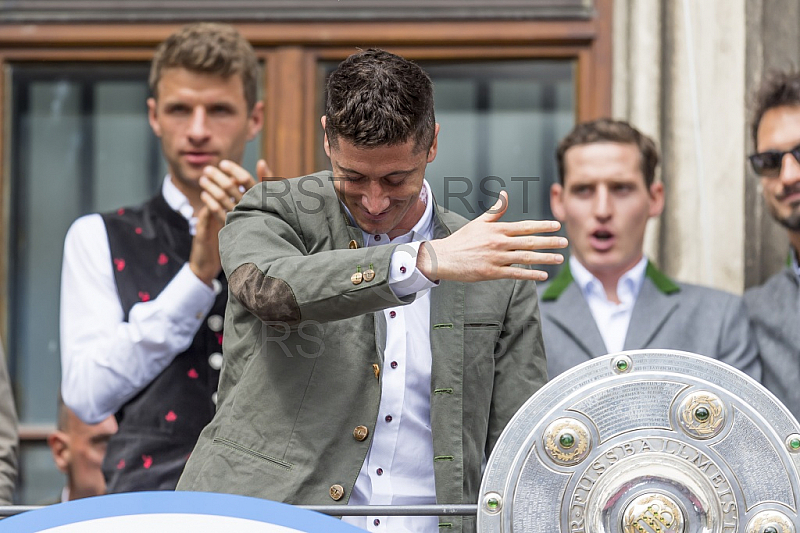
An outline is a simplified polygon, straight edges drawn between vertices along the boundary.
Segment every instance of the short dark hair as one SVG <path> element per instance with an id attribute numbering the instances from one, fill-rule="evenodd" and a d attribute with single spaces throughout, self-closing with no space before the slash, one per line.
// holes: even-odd
<path id="1" fill-rule="evenodd" d="M 758 129 L 764 114 L 770 109 L 785 106 L 800 106 L 800 72 L 794 71 L 781 71 L 773 70 L 766 75 L 761 86 L 756 93 L 753 104 L 752 126 L 752 136 L 754 144 L 757 144 Z"/>
<path id="2" fill-rule="evenodd" d="M 414 63 L 401 57 L 379 49 L 368 49 L 349 56 L 332 72 L 327 81 L 327 94 L 325 107 L 326 123 L 325 131 L 331 145 L 336 146 L 337 139 L 341 137 L 357 146 L 366 147 L 401 144 L 413 138 L 416 143 L 416 149 L 429 149 L 434 141 L 435 124 L 433 86 L 429 75 Z"/>
<path id="3" fill-rule="evenodd" d="M 635 128 L 627 122 L 605 118 L 577 124 L 573 129 L 559 144 L 557 150 L 557 163 L 560 183 L 564 185 L 565 171 L 565 154 L 569 148 L 580 145 L 602 142 L 611 142 L 635 145 L 639 150 L 641 158 L 641 169 L 647 188 L 651 186 L 655 179 L 655 171 L 659 161 L 659 154 L 655 143 L 652 139 Z"/>
<path id="4" fill-rule="evenodd" d="M 171 35 L 157 47 L 151 66 L 149 84 L 152 95 L 157 99 L 158 84 L 164 70 L 172 68 L 184 68 L 190 71 L 220 76 L 226 78 L 235 75 L 241 75 L 248 110 L 252 110 L 256 102 L 257 94 L 258 61 L 251 45 L 231 25 L 216 23 L 196 23 L 185 26 Z"/>

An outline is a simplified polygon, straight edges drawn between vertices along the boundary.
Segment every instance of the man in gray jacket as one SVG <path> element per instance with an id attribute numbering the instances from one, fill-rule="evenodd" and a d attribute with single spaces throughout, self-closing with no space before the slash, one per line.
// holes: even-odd
<path id="1" fill-rule="evenodd" d="M 231 492 L 294 503 L 317 504 L 452 504 L 477 502 L 482 462 L 515 412 L 546 380 L 535 284 L 547 275 L 520 265 L 560 262 L 561 256 L 534 250 L 567 245 L 565 238 L 534 235 L 557 230 L 559 223 L 548 221 L 499 222 L 509 200 L 504 192 L 493 209 L 471 222 L 439 209 L 424 178 L 426 166 L 436 158 L 439 126 L 434 119 L 432 80 L 417 65 L 387 52 L 369 49 L 347 58 L 328 79 L 326 110 L 322 122 L 325 149 L 334 171 L 254 187 L 244 197 L 220 234 L 221 255 L 230 290 L 223 348 L 225 361 L 220 380 L 217 415 L 202 434 L 179 483 L 179 489 Z M 346 520 L 370 531 L 474 531 L 474 519 L 370 516 Z"/>
<path id="2" fill-rule="evenodd" d="M 659 155 L 654 142 L 626 122 L 602 119 L 577 125 L 558 147 L 557 154 L 560 183 L 554 184 L 551 191 L 551 206 L 556 218 L 563 222 L 570 242 L 571 258 L 555 279 L 542 292 L 541 311 L 549 374 L 551 378 L 594 357 L 623 350 L 651 348 L 668 348 L 694 352 L 721 360 L 759 379 L 760 365 L 741 298 L 718 290 L 675 282 L 659 271 L 643 254 L 644 235 L 648 219 L 660 215 L 664 204 L 664 185 L 654 179 Z"/>
<path id="3" fill-rule="evenodd" d="M 756 98 L 752 130 L 756 153 L 750 156 L 750 161 L 756 174 L 760 177 L 764 200 L 775 220 L 787 229 L 791 250 L 789 265 L 771 278 L 762 286 L 748 290 L 744 295 L 758 343 L 764 367 L 763 384 L 784 403 L 795 416 L 800 418 L 800 300 L 798 256 L 800 249 L 800 73 L 773 73 L 763 84 Z"/>

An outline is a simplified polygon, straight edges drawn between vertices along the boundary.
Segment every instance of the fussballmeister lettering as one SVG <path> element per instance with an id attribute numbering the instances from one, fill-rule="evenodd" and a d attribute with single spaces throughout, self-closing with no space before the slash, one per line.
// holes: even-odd
<path id="1" fill-rule="evenodd" d="M 599 478 L 613 465 L 627 458 L 646 453 L 664 454 L 679 458 L 689 463 L 707 477 L 713 486 L 724 514 L 722 533 L 733 533 L 737 531 L 738 522 L 736 502 L 729 482 L 714 462 L 706 455 L 685 443 L 667 438 L 655 437 L 628 441 L 611 447 L 591 463 L 580 478 L 573 493 L 570 510 L 570 533 L 585 533 L 585 511 L 589 493 Z"/>

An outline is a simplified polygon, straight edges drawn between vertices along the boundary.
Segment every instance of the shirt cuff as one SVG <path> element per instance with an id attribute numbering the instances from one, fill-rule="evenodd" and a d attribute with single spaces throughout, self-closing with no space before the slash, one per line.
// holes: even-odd
<path id="1" fill-rule="evenodd" d="M 211 309 L 214 303 L 216 296 L 215 290 L 208 286 L 195 275 L 191 270 L 187 262 L 159 295 L 157 299 L 165 311 L 173 320 L 175 324 L 192 331 L 196 331 L 203 319 Z"/>
<path id="2" fill-rule="evenodd" d="M 411 243 L 399 245 L 392 254 L 390 261 L 389 286 L 394 293 L 399 298 L 403 298 L 409 295 L 438 286 L 438 282 L 431 281 L 417 269 L 416 264 L 419 247 L 423 242 L 417 241 Z"/>

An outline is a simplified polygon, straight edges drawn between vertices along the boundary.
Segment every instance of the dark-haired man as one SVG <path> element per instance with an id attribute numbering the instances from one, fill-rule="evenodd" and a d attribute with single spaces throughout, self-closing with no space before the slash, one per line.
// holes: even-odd
<path id="1" fill-rule="evenodd" d="M 790 265 L 772 277 L 762 286 L 745 291 L 745 299 L 758 342 L 764 369 L 762 383 L 785 404 L 796 417 L 800 418 L 800 330 L 800 267 L 797 262 L 800 251 L 800 72 L 774 72 L 766 79 L 756 96 L 752 132 L 756 153 L 749 158 L 755 172 L 760 178 L 764 200 L 774 219 L 786 228 L 791 246 Z"/>
<path id="2" fill-rule="evenodd" d="M 552 185 L 551 206 L 556 217 L 565 224 L 572 257 L 542 293 L 541 310 L 545 344 L 548 355 L 548 373 L 551 378 L 594 357 L 623 350 L 651 348 L 680 349 L 719 359 L 759 379 L 760 365 L 741 298 L 718 290 L 675 282 L 659 271 L 643 254 L 644 235 L 648 219 L 661 215 L 664 203 L 663 185 L 654 179 L 659 154 L 654 142 L 626 122 L 602 119 L 577 125 L 559 145 L 557 155 L 560 182 Z"/>
<path id="3" fill-rule="evenodd" d="M 257 60 L 250 44 L 229 25 L 200 23 L 187 26 L 172 35 L 157 48 L 151 67 L 150 82 L 152 96 L 147 102 L 150 125 L 160 141 L 169 172 L 158 195 L 143 205 L 82 217 L 73 224 L 66 237 L 62 272 L 61 317 L 62 391 L 65 403 L 86 423 L 95 424 L 116 413 L 120 429 L 109 441 L 104 467 L 109 492 L 174 489 L 186 460 L 200 432 L 215 412 L 215 396 L 222 359 L 221 346 L 226 293 L 218 249 L 218 234 L 227 213 L 256 181 L 240 165 L 247 141 L 256 136 L 263 122 L 263 104 L 257 100 Z M 259 177 L 268 174 L 263 160 L 256 168 Z"/>
<path id="4" fill-rule="evenodd" d="M 564 238 L 535 236 L 560 227 L 551 221 L 498 222 L 508 203 L 505 192 L 493 209 L 471 222 L 438 208 L 424 178 L 427 164 L 434 160 L 438 147 L 431 78 L 415 64 L 379 49 L 350 55 L 330 76 L 327 86 L 324 147 L 334 170 L 279 183 L 259 185 L 245 195 L 220 234 L 221 255 L 231 288 L 224 345 L 226 364 L 220 380 L 220 411 L 200 437 L 178 489 L 232 492 L 293 503 L 388 504 L 475 503 L 480 482 L 481 466 L 511 416 L 546 380 L 534 280 L 544 279 L 546 274 L 520 265 L 560 262 L 561 256 L 534 250 L 567 245 Z M 425 532 L 474 530 L 474 518 L 405 517 L 370 516 L 346 519 L 368 530 Z"/>

